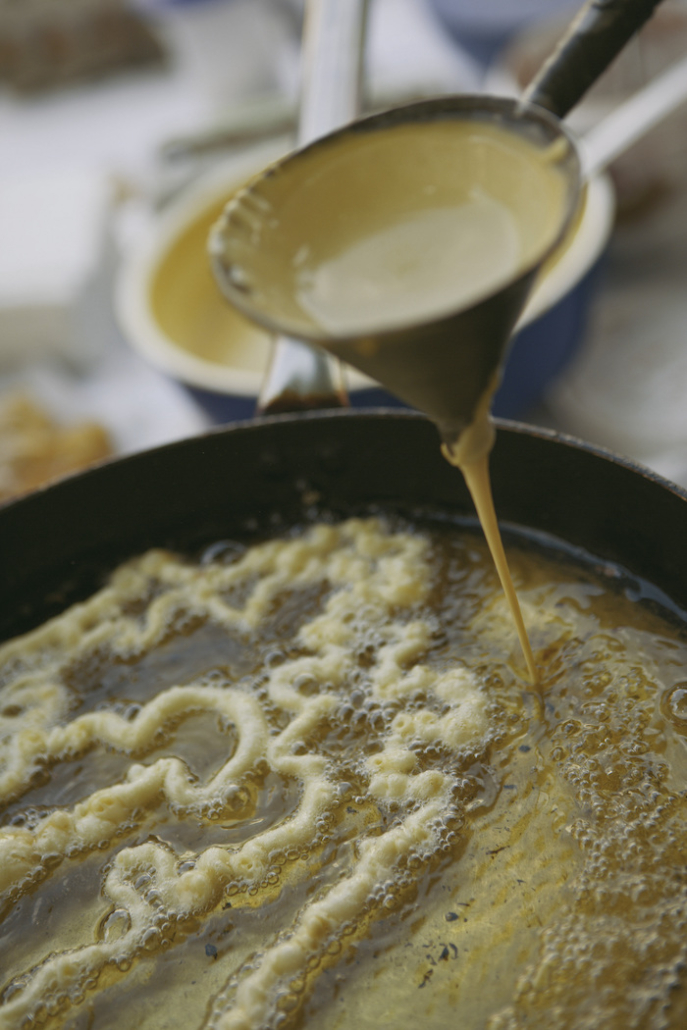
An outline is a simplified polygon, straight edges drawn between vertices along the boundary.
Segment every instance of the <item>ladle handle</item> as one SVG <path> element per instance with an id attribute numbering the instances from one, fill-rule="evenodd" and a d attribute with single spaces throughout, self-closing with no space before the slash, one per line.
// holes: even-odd
<path id="1" fill-rule="evenodd" d="M 303 68 L 297 144 L 304 146 L 353 120 L 359 112 L 362 77 L 362 60 L 367 7 L 367 0 L 307 0 L 303 38 Z M 346 406 L 348 402 L 340 362 L 323 351 L 287 337 L 278 337 L 274 342 L 270 359 L 257 403 L 257 410 L 263 413 Z"/>
<path id="2" fill-rule="evenodd" d="M 569 112 L 605 70 L 631 37 L 649 18 L 661 0 L 587 0 L 553 53 L 524 92 L 523 100 L 545 108 L 562 119 Z"/>
<path id="3" fill-rule="evenodd" d="M 686 56 L 623 103 L 586 133 L 578 142 L 583 176 L 589 178 L 605 168 L 656 125 L 687 101 L 687 58 Z"/>

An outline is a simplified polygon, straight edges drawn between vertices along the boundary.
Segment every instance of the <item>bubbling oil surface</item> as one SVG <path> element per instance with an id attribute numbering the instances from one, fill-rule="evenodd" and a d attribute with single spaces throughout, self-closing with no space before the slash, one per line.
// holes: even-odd
<path id="1" fill-rule="evenodd" d="M 542 693 L 523 689 L 512 625 L 482 538 L 445 524 L 358 519 L 314 526 L 259 545 L 213 547 L 198 564 L 155 551 L 121 568 L 103 592 L 0 651 L 0 1026 L 66 1028 L 334 1028 L 396 1026 L 518 1028 L 680 1028 L 687 1018 L 687 878 L 687 639 L 684 632 L 623 594 L 617 574 L 512 539 L 508 551 L 542 681 Z"/>

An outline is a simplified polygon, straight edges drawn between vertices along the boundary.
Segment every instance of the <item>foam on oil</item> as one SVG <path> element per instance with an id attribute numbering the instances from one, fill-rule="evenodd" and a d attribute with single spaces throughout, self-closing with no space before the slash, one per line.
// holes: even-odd
<path id="1" fill-rule="evenodd" d="M 156 551 L 122 568 L 101 594 L 2 650 L 0 886 L 2 892 L 0 1026 L 136 1026 L 332 1028 L 422 1024 L 443 1029 L 459 1013 L 463 1025 L 498 1030 L 556 1025 L 562 1027 L 680 1027 L 684 1024 L 687 891 L 682 875 L 687 835 L 685 800 L 687 717 L 684 635 L 581 566 L 512 546 L 508 550 L 541 675 L 543 696 L 523 689 L 509 617 L 484 545 L 478 537 L 451 530 L 352 519 L 249 548 L 215 549 L 198 566 Z M 136 696 L 127 696 L 126 667 Z"/>

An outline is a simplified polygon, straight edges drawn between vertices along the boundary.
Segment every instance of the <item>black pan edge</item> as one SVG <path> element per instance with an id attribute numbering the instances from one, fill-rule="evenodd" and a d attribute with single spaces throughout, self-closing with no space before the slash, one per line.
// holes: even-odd
<path id="1" fill-rule="evenodd" d="M 155 545 L 188 552 L 215 540 L 292 525 L 314 504 L 344 515 L 376 505 L 397 510 L 440 509 L 452 516 L 472 515 L 472 505 L 460 475 L 441 458 L 435 427 L 419 414 L 379 409 L 364 412 L 334 411 L 278 416 L 233 424 L 202 435 L 118 459 L 39 490 L 0 509 L 0 640 L 25 631 L 92 592 L 118 563 Z M 599 449 L 550 431 L 500 421 L 491 464 L 496 508 L 501 520 L 563 540 L 606 561 L 616 563 L 665 592 L 677 607 L 687 609 L 687 493 L 651 472 Z"/>

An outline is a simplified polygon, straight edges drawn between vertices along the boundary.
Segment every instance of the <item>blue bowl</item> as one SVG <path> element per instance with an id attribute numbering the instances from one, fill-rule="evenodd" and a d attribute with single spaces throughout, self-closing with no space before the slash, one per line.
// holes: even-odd
<path id="1" fill-rule="evenodd" d="M 548 387 L 563 371 L 575 353 L 584 337 L 594 296 L 597 290 L 604 262 L 602 255 L 574 286 L 541 315 L 522 327 L 512 339 L 501 385 L 495 396 L 492 408 L 494 415 L 505 418 L 519 419 L 542 399 Z"/>

